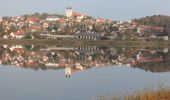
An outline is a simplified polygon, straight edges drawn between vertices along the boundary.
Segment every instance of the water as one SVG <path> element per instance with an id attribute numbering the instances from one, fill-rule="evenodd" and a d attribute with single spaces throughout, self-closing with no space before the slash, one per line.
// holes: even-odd
<path id="1" fill-rule="evenodd" d="M 156 88 L 162 84 L 165 86 L 170 87 L 170 79 L 167 77 L 170 77 L 169 54 L 168 48 L 142 48 L 136 47 L 130 48 L 105 47 L 91 46 L 71 47 L 55 46 L 6 46 L 4 45 L 0 47 L 1 64 L 0 67 L 0 99 L 3 100 L 69 100 L 89 100 L 98 96 L 117 95 L 124 95 L 132 93 L 138 90 L 142 90 L 148 87 L 152 87 Z"/>

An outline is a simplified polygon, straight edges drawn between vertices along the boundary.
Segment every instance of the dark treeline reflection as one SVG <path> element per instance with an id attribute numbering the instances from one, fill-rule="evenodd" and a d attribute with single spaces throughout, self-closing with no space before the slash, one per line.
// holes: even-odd
<path id="1" fill-rule="evenodd" d="M 77 47 L 55 46 L 45 46 L 37 45 L 39 46 L 32 45 L 28 46 L 16 45 L 1 45 L 0 48 L 0 64 L 5 65 L 12 65 L 16 67 L 23 68 L 30 68 L 36 70 L 40 69 L 43 70 L 51 69 L 56 70 L 62 69 L 65 70 L 66 77 L 70 77 L 72 73 L 90 69 L 93 67 L 101 68 L 102 67 L 110 67 L 114 65 L 120 66 L 125 65 L 129 67 L 137 68 L 152 72 L 165 72 L 170 71 L 170 65 L 169 67 L 170 57 L 168 48 L 164 47 L 165 48 L 152 48 L 140 47 L 142 48 L 136 47 L 130 47 L 124 48 L 126 47 L 118 48 L 114 47 L 96 46 L 81 46 Z"/>

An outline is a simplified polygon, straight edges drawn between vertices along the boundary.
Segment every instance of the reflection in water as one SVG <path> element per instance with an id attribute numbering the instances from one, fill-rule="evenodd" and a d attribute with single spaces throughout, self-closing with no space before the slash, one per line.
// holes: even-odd
<path id="1" fill-rule="evenodd" d="M 153 88 L 162 83 L 166 86 L 170 86 L 169 73 L 170 69 L 169 62 L 170 61 L 169 52 L 168 48 L 164 48 L 124 47 L 123 48 L 99 46 L 85 46 L 73 47 L 57 45 L 58 46 L 35 45 L 26 46 L 16 45 L 4 45 L 0 47 L 0 63 L 3 65 L 0 65 L 0 98 L 3 100 L 63 100 L 88 100 L 93 97 L 104 95 L 123 95 L 127 93 L 132 93 L 133 91 L 145 89 L 147 84 L 153 84 Z"/>
<path id="2" fill-rule="evenodd" d="M 152 72 L 166 72 L 170 70 L 169 63 L 170 60 L 168 48 L 134 48 L 136 47 L 130 48 L 131 47 L 125 48 L 121 48 L 92 46 L 67 47 L 61 46 L 44 46 L 40 45 L 34 46 L 33 45 L 29 46 L 14 45 L 10 46 L 8 45 L 4 45 L 0 47 L 0 57 L 1 55 L 0 63 L 4 65 L 13 65 L 17 67 L 24 68 L 30 68 L 36 70 L 40 69 L 44 70 L 51 69 L 56 70 L 63 69 L 65 72 L 65 77 L 70 78 L 72 73 L 78 72 L 90 69 L 93 67 L 100 68 L 100 67 L 104 67 L 116 65 L 127 65 L 127 66 L 141 69 Z"/>

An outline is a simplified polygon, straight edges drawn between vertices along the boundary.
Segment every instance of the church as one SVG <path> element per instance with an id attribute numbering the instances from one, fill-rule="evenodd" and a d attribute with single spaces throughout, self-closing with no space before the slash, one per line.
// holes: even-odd
<path id="1" fill-rule="evenodd" d="M 68 19 L 76 19 L 78 21 L 84 20 L 83 19 L 87 16 L 84 14 L 73 11 L 72 7 L 67 7 L 66 11 L 66 15 Z"/>

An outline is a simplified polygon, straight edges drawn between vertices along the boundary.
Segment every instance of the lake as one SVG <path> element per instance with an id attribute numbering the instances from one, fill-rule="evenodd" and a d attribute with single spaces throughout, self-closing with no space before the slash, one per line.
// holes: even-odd
<path id="1" fill-rule="evenodd" d="M 167 77 L 170 77 L 170 56 L 168 47 L 127 47 L 123 47 L 109 46 L 111 47 L 103 46 L 68 46 L 56 45 L 52 46 L 42 45 L 0 45 L 0 64 L 0 99 L 3 100 L 92 100 L 99 96 L 120 96 L 133 93 L 136 91 L 145 89 L 149 87 L 155 89 L 162 85 L 165 86 L 170 87 L 170 79 Z"/>

